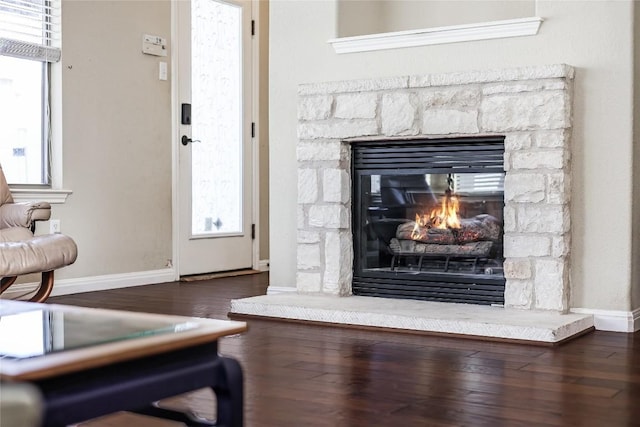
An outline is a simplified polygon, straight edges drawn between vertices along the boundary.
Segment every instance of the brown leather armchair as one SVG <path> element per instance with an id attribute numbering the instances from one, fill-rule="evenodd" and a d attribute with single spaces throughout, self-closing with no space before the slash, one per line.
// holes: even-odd
<path id="1" fill-rule="evenodd" d="M 45 202 L 35 202 L 15 203 L 0 165 L 0 294 L 6 291 L 16 280 L 18 276 L 35 273 L 41 273 L 41 282 L 35 293 L 29 300 L 35 302 L 44 302 L 49 296 L 53 288 L 54 278 L 54 270 L 72 264 L 77 259 L 77 247 L 73 239 L 65 235 L 55 234 L 33 236 L 34 222 L 40 220 L 49 220 L 51 206 Z"/>

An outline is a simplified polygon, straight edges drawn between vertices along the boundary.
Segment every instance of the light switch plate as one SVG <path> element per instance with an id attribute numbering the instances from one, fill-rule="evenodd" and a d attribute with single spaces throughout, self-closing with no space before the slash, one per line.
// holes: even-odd
<path id="1" fill-rule="evenodd" d="M 167 62 L 161 61 L 159 63 L 159 80 L 161 80 L 166 81 L 168 77 L 167 64 Z"/>

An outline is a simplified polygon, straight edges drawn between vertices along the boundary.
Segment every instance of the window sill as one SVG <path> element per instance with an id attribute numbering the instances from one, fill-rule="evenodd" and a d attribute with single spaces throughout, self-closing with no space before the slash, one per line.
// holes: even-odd
<path id="1" fill-rule="evenodd" d="M 338 54 L 411 47 L 461 42 L 536 35 L 543 20 L 544 19 L 537 17 L 526 18 L 460 25 L 433 28 L 376 34 L 332 39 L 328 41 Z"/>
<path id="2" fill-rule="evenodd" d="M 38 189 L 16 188 L 12 188 L 11 193 L 15 202 L 38 201 L 43 201 L 48 202 L 51 204 L 61 204 L 65 203 L 67 198 L 72 192 L 71 190 L 59 189 Z"/>

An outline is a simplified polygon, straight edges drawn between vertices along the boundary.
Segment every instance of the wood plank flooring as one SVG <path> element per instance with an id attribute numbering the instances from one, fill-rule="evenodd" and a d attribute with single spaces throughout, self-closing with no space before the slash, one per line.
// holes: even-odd
<path id="1" fill-rule="evenodd" d="M 596 331 L 557 347 L 540 347 L 530 345 L 374 331 L 251 319 L 248 333 L 221 339 L 221 353 L 240 360 L 245 373 L 245 425 L 258 427 L 269 426 L 398 426 L 592 426 L 597 427 L 640 426 L 640 333 L 628 334 Z M 261 274 L 191 282 L 178 282 L 49 298 L 49 302 L 86 306 L 226 319 L 230 299 L 265 294 L 269 274 Z M 168 406 L 191 409 L 204 416 L 214 417 L 213 398 L 209 391 L 201 390 L 163 402 Z M 91 427 L 132 426 L 172 426 L 176 424 L 122 413 L 82 423 Z"/>

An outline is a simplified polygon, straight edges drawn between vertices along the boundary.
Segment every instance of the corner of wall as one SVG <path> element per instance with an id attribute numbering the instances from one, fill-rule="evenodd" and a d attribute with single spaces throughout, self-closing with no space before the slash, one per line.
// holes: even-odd
<path id="1" fill-rule="evenodd" d="M 633 14 L 632 46 L 633 64 L 632 82 L 633 116 L 632 139 L 633 137 L 632 190 L 632 260 L 636 259 L 640 259 L 640 7 L 636 2 L 632 2 Z M 630 292 L 631 308 L 636 310 L 636 312 L 640 312 L 640 263 L 634 261 L 631 273 L 631 288 Z M 634 318 L 636 324 L 639 322 Z M 638 330 L 640 326 L 633 329 Z"/>

